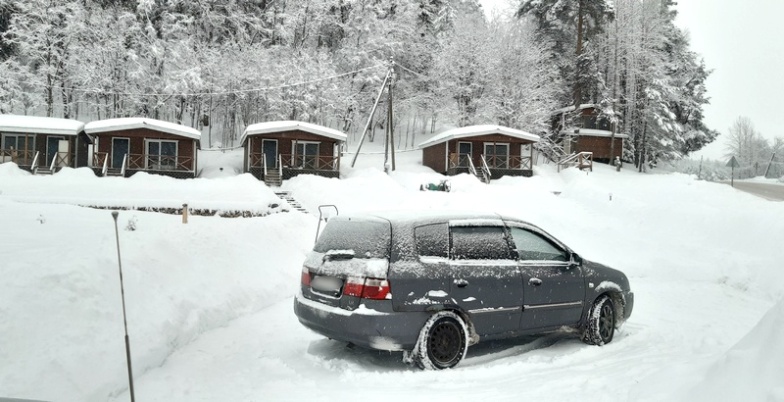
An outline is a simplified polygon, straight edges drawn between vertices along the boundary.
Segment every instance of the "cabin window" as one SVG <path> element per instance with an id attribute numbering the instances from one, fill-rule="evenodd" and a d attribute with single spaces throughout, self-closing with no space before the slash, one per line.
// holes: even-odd
<path id="1" fill-rule="evenodd" d="M 485 159 L 489 167 L 494 168 L 507 169 L 509 165 L 509 143 L 484 143 L 484 153 Z"/>
<path id="2" fill-rule="evenodd" d="M 297 141 L 295 145 L 294 166 L 298 168 L 307 169 L 317 169 L 319 168 L 318 164 L 319 148 L 320 143 L 316 142 L 305 142 Z"/>
<path id="3" fill-rule="evenodd" d="M 13 149 L 16 150 L 25 150 L 31 151 L 35 149 L 35 135 L 3 134 L 2 137 L 2 149 L 7 150 Z"/>
<path id="4" fill-rule="evenodd" d="M 153 170 L 173 170 L 177 168 L 178 146 L 177 141 L 163 140 L 146 140 L 147 154 L 147 168 Z"/>
<path id="5" fill-rule="evenodd" d="M 457 167 L 470 167 L 470 160 L 472 157 L 472 142 L 458 142 L 458 160 Z"/>

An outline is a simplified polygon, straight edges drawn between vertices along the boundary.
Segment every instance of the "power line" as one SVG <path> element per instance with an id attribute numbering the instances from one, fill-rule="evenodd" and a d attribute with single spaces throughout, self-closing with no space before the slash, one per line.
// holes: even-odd
<path id="1" fill-rule="evenodd" d="M 64 89 L 72 91 L 87 93 L 92 93 L 104 95 L 145 96 L 170 96 L 174 95 L 181 96 L 215 96 L 256 92 L 263 92 L 294 87 L 327 81 L 382 67 L 387 67 L 383 64 L 378 64 L 373 66 L 367 67 L 336 75 L 322 78 L 275 86 L 247 89 L 217 92 L 203 92 L 181 93 L 172 92 L 166 93 L 162 92 L 156 93 L 147 93 L 125 92 L 106 91 L 101 89 L 93 88 L 67 87 Z M 46 84 L 26 81 L 23 81 L 6 77 L 3 79 L 7 81 L 11 80 L 28 85 L 32 85 L 46 88 Z M 18 93 L 33 94 L 38 94 L 34 92 L 18 91 Z M 62 87 L 57 87 L 60 91 Z"/>

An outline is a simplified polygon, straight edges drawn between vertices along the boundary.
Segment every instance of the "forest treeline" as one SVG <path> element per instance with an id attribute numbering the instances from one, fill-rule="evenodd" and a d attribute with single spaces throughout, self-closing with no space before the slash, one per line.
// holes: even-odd
<path id="1" fill-rule="evenodd" d="M 141 115 L 180 123 L 210 131 L 212 145 L 233 146 L 246 125 L 261 121 L 295 119 L 326 125 L 354 134 L 362 129 L 388 69 L 393 68 L 394 120 L 400 146 L 415 146 L 414 133 L 430 132 L 437 126 L 460 126 L 485 123 L 500 124 L 550 136 L 552 111 L 571 104 L 598 104 L 603 116 L 614 122 L 615 132 L 628 134 L 624 156 L 640 165 L 687 155 L 713 140 L 718 133 L 704 126 L 702 108 L 708 101 L 704 83 L 710 72 L 690 47 L 687 34 L 674 25 L 675 3 L 667 0 L 522 0 L 513 14 L 487 20 L 477 0 L 25 0 L 0 0 L 0 112 L 52 116 L 88 120 Z M 388 124 L 383 112 L 375 123 L 380 127 Z"/>

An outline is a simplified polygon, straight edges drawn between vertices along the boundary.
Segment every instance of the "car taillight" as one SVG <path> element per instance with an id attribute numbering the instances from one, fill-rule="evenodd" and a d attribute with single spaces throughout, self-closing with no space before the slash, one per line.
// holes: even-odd
<path id="1" fill-rule="evenodd" d="M 363 292 L 364 284 L 364 280 L 361 278 L 348 278 L 345 283 L 343 287 L 343 294 L 347 296 L 361 297 Z"/>
<path id="2" fill-rule="evenodd" d="M 370 278 L 365 281 L 365 285 L 362 294 L 362 298 L 376 300 L 383 300 L 387 298 L 390 293 L 390 288 L 388 280 L 374 279 L 370 279 Z"/>
<path id="3" fill-rule="evenodd" d="M 301 282 L 302 286 L 309 287 L 311 286 L 311 275 L 307 267 L 303 267 L 301 277 Z"/>
<path id="4" fill-rule="evenodd" d="M 364 299 L 381 300 L 387 299 L 390 294 L 390 286 L 387 280 L 371 278 L 364 279 L 362 278 L 348 278 L 343 288 L 343 295 L 350 296 L 359 297 Z"/>

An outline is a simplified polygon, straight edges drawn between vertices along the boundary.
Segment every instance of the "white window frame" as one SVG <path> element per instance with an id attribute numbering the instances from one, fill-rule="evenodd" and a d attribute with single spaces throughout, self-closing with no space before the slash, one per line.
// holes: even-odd
<path id="1" fill-rule="evenodd" d="M 466 168 L 470 166 L 469 165 L 463 166 L 459 163 L 461 163 L 461 156 L 465 154 L 460 154 L 460 145 L 463 144 L 468 144 L 471 148 L 469 152 L 468 157 L 472 159 L 473 157 L 473 142 L 467 141 L 458 141 L 457 146 L 457 156 L 458 154 L 457 166 Z"/>
<path id="2" fill-rule="evenodd" d="M 156 165 L 154 170 L 177 170 L 178 165 L 179 149 L 179 141 L 175 140 L 161 139 L 145 139 L 144 145 L 144 149 L 145 169 L 150 170 L 150 160 L 152 156 L 149 152 L 149 143 L 158 143 L 159 150 L 157 167 Z M 161 157 L 162 143 L 169 142 L 175 144 L 174 167 L 170 169 L 166 168 L 166 169 L 163 168 L 161 162 Z"/>
<path id="3" fill-rule="evenodd" d="M 320 157 L 320 153 L 321 149 L 320 149 L 322 142 L 318 141 L 308 141 L 292 140 L 292 165 L 302 168 L 304 168 L 304 158 L 302 159 L 302 163 L 301 167 L 298 163 L 294 163 L 300 161 L 299 158 L 301 158 L 304 154 L 297 153 L 297 148 L 301 143 L 304 146 L 313 144 L 317 145 L 317 151 L 315 156 L 316 158 L 316 164 L 315 169 L 318 169 L 318 158 Z M 297 156 L 297 161 L 294 160 L 295 155 Z"/>
<path id="4" fill-rule="evenodd" d="M 2 137 L 0 139 L 0 147 L 2 147 L 5 142 L 5 138 L 10 136 L 16 137 L 15 143 L 18 145 L 19 138 L 17 137 L 30 137 L 32 140 L 32 146 L 29 151 L 35 151 L 36 147 L 36 134 L 12 133 L 2 133 Z M 19 147 L 17 146 L 13 150 L 20 151 Z M 6 149 L 5 147 L 1 149 Z"/>
<path id="5" fill-rule="evenodd" d="M 506 167 L 501 169 L 508 169 L 510 164 L 510 158 L 511 144 L 508 142 L 483 142 L 483 155 L 487 156 L 487 146 L 492 144 L 495 152 L 496 146 L 501 145 L 506 145 Z M 496 166 L 489 166 L 492 168 L 499 168 Z M 493 156 L 499 156 L 494 153 Z M 493 164 L 497 166 L 497 162 Z"/>

